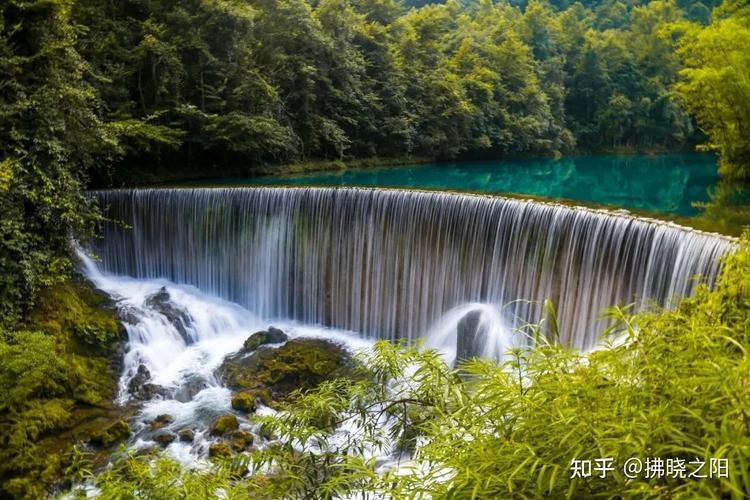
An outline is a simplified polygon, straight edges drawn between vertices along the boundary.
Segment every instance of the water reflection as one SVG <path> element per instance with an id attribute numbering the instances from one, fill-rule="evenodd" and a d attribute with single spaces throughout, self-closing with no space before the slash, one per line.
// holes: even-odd
<path id="1" fill-rule="evenodd" d="M 636 213 L 665 217 L 702 229 L 739 235 L 742 225 L 750 222 L 750 193 L 748 187 L 721 181 L 717 172 L 716 157 L 710 154 L 689 153 L 662 155 L 599 155 L 575 157 L 445 163 L 346 170 L 311 174 L 205 181 L 198 184 L 222 184 L 297 186 L 369 186 L 445 190 L 518 195 L 627 209 Z"/>
<path id="2" fill-rule="evenodd" d="M 507 193 L 536 196 L 550 199 L 578 201 L 644 211 L 667 213 L 682 216 L 691 216 L 699 214 L 699 209 L 693 206 L 694 202 L 709 203 L 708 190 L 719 181 L 715 158 L 707 154 L 674 154 L 657 156 L 596 156 L 472 162 L 461 162 L 368 169 L 355 169 L 315 174 L 245 179 L 228 182 L 259 185 L 372 186 L 455 190 L 488 193 Z"/>
<path id="3" fill-rule="evenodd" d="M 704 203 L 695 203 L 695 207 L 701 211 L 698 215 L 689 219 L 687 223 L 697 228 L 719 232 L 736 236 L 740 235 L 744 229 L 750 226 L 750 183 L 746 181 L 723 179 L 711 190 L 709 201 Z"/>

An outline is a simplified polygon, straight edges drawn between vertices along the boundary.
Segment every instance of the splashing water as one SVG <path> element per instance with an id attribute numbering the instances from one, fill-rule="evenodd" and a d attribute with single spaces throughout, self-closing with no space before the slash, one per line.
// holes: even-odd
<path id="1" fill-rule="evenodd" d="M 231 412 L 231 393 L 214 374 L 226 356 L 239 350 L 250 333 L 266 328 L 270 324 L 240 306 L 204 293 L 191 286 L 175 284 L 166 280 L 139 279 L 103 273 L 92 259 L 77 249 L 83 272 L 94 285 L 108 294 L 115 302 L 128 335 L 127 351 L 124 357 L 117 404 L 129 404 L 134 398 L 131 383 L 144 366 L 150 376 L 145 382 L 158 387 L 158 391 L 143 397 L 142 407 L 133 423 L 135 437 L 130 445 L 136 450 L 155 446 L 154 435 L 147 423 L 155 420 L 160 415 L 169 415 L 173 419 L 159 430 L 175 432 L 188 428 L 196 430 L 193 443 L 174 441 L 165 448 L 171 457 L 190 467 L 204 467 L 209 445 L 215 440 L 207 431 L 217 417 Z M 281 321 L 275 321 L 292 338 L 301 337 L 324 338 L 353 350 L 370 347 L 373 343 L 353 333 Z M 257 430 L 238 414 L 244 428 Z M 184 311 L 184 316 L 172 317 L 173 311 Z M 160 296 L 169 303 L 153 301 L 154 296 Z M 261 413 L 270 409 L 260 408 Z"/>
<path id="2" fill-rule="evenodd" d="M 426 333 L 425 348 L 440 351 L 445 362 L 450 365 L 472 356 L 478 356 L 490 359 L 500 360 L 508 349 L 523 345 L 519 334 L 513 331 L 504 319 L 499 308 L 493 305 L 477 303 L 472 303 L 459 306 L 445 313 L 443 317 Z"/>

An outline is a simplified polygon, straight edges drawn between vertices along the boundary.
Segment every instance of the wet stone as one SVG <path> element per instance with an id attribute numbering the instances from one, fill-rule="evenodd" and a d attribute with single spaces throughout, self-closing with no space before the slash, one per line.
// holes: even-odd
<path id="1" fill-rule="evenodd" d="M 166 414 L 161 414 L 156 417 L 154 421 L 152 421 L 150 425 L 152 429 L 156 430 L 165 427 L 174 421 L 173 416 Z"/>
<path id="2" fill-rule="evenodd" d="M 213 435 L 224 435 L 236 430 L 239 428 L 239 423 L 234 415 L 228 414 L 229 415 L 224 415 L 217 418 L 213 425 L 212 432 Z"/>
<path id="3" fill-rule="evenodd" d="M 191 429 L 183 429 L 178 432 L 179 441 L 184 442 L 193 442 L 195 437 L 195 432 Z"/>
<path id="4" fill-rule="evenodd" d="M 288 336 L 281 330 L 271 326 L 267 330 L 254 333 L 247 339 L 245 341 L 243 345 L 243 350 L 247 352 L 255 351 L 258 347 L 269 344 L 276 344 L 285 342 L 288 340 Z"/>
<path id="5" fill-rule="evenodd" d="M 159 444 L 160 446 L 165 447 L 172 443 L 177 438 L 173 433 L 164 431 L 157 434 L 153 436 L 153 440 Z"/>

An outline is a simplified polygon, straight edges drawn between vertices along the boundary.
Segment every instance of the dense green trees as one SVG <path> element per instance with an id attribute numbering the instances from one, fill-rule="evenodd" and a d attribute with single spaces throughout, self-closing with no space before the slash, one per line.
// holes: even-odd
<path id="1" fill-rule="evenodd" d="M 642 5 L 614 2 L 565 3 L 536 0 L 524 3 L 451 1 L 415 8 L 390 0 L 297 0 L 129 1 L 77 0 L 73 14 L 80 29 L 78 49 L 91 66 L 87 81 L 97 89 L 102 120 L 118 123 L 127 165 L 184 169 L 196 165 L 205 174 L 234 165 L 253 165 L 313 159 L 339 159 L 372 156 L 426 155 L 441 158 L 568 152 L 574 150 L 661 150 L 687 147 L 697 140 L 683 100 L 672 90 L 682 66 L 668 39 L 660 36 L 661 26 L 683 20 L 686 13 L 672 0 L 656 0 Z"/>
<path id="2" fill-rule="evenodd" d="M 721 156 L 723 172 L 730 176 L 747 178 L 750 174 L 750 87 L 750 7 L 744 0 L 727 0 L 721 7 L 715 10 L 710 25 L 703 27 L 697 24 L 680 23 L 672 28 L 683 34 L 678 44 L 678 52 L 685 62 L 685 67 L 680 71 L 684 78 L 677 87 L 686 98 L 690 108 L 695 113 L 699 124 L 709 136 L 708 148 L 718 151 Z"/>
<path id="3" fill-rule="evenodd" d="M 0 327 L 17 321 L 38 290 L 59 280 L 67 271 L 71 229 L 85 235 L 91 212 L 82 192 L 85 173 L 97 157 L 105 156 L 114 142 L 114 137 L 97 117 L 94 106 L 95 90 L 83 81 L 86 64 L 75 49 L 75 28 L 70 19 L 71 1 L 38 2 L 19 0 L 0 2 L 0 214 Z"/>

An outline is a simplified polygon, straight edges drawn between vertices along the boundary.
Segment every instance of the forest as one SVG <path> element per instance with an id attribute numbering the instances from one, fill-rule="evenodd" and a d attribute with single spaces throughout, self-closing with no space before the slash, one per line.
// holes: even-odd
<path id="1" fill-rule="evenodd" d="M 538 383 L 529 391 L 503 367 L 476 361 L 454 370 L 440 365 L 427 353 L 381 345 L 355 385 L 332 381 L 301 397 L 284 420 L 268 420 L 269 431 L 288 440 L 324 439 L 334 423 L 361 414 L 368 430 L 379 425 L 366 414 L 373 403 L 390 404 L 384 388 L 415 363 L 425 378 L 393 402 L 412 450 L 419 435 L 432 440 L 421 459 L 460 471 L 459 480 L 445 481 L 435 469 L 425 476 L 375 475 L 373 465 L 342 448 L 323 455 L 286 446 L 264 450 L 257 463 L 286 466 L 288 475 L 255 475 L 250 481 L 237 481 L 237 462 L 225 462 L 214 475 L 185 470 L 165 459 L 151 466 L 131 456 L 99 477 L 82 464 L 74 429 L 121 418 L 111 403 L 116 387 L 118 345 L 124 334 L 110 303 L 79 277 L 73 239 L 95 241 L 106 218 L 86 190 L 191 178 L 210 178 L 352 162 L 392 163 L 396 160 L 465 160 L 603 153 L 714 152 L 723 179 L 746 181 L 750 176 L 750 8 L 746 0 L 448 0 L 444 2 L 379 0 L 0 0 L 0 483 L 0 496 L 33 498 L 91 480 L 106 498 L 124 498 L 139 490 L 143 498 L 188 497 L 223 490 L 231 497 L 261 496 L 334 497 L 372 490 L 401 497 L 484 498 L 494 496 L 663 496 L 667 490 L 688 496 L 716 492 L 737 499 L 750 492 L 747 356 L 750 309 L 750 253 L 747 236 L 739 240 L 737 253 L 726 258 L 717 291 L 704 288 L 674 311 L 634 315 L 618 309 L 608 311 L 638 342 L 612 350 L 576 370 L 577 354 L 556 344 L 518 356 L 509 367 Z M 618 455 L 649 452 L 645 443 L 657 443 L 664 452 L 729 457 L 739 473 L 730 480 L 676 485 L 660 479 L 632 483 L 617 475 L 609 481 L 570 481 L 559 458 L 575 447 Z M 507 441 L 490 439 L 478 416 L 506 423 Z M 615 381 L 643 377 L 648 391 L 640 395 Z M 549 404 L 549 428 L 533 423 L 532 411 Z M 578 418 L 601 424 L 601 436 L 586 435 Z M 481 455 L 461 440 L 468 434 L 487 452 Z M 704 391 L 696 397 L 685 388 L 684 378 Z M 634 418 L 632 429 L 615 423 L 625 415 Z M 520 417 L 506 422 L 507 411 Z"/>
<path id="2" fill-rule="evenodd" d="M 414 9 L 391 0 L 248 2 L 195 2 L 75 2 L 69 21 L 79 29 L 75 48 L 86 63 L 82 80 L 95 94 L 96 113 L 118 139 L 124 163 L 187 169 L 196 164 L 202 169 L 323 159 L 419 156 L 443 158 L 566 153 L 573 151 L 660 151 L 692 148 L 705 140 L 690 113 L 696 110 L 706 131 L 719 111 L 700 107 L 715 101 L 704 88 L 711 74 L 690 73 L 712 63 L 716 40 L 737 60 L 724 62 L 723 68 L 744 68 L 742 13 L 728 15 L 743 4 L 726 4 L 709 31 L 700 36 L 713 4 L 656 1 L 640 5 L 620 2 L 566 3 L 533 2 L 522 6 L 501 2 L 451 2 Z M 727 104 L 741 96 L 742 89 L 724 89 Z M 747 117 L 739 115 L 738 134 Z"/>

